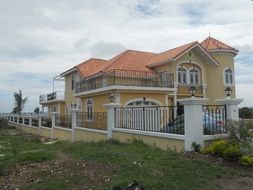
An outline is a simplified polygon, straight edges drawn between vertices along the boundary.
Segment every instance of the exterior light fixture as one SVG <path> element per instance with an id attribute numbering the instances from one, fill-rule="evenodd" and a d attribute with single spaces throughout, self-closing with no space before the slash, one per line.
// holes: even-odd
<path id="1" fill-rule="evenodd" d="M 226 89 L 224 90 L 227 97 L 228 98 L 230 98 L 231 92 L 232 94 L 232 89 L 230 87 L 226 87 Z"/>
<path id="2" fill-rule="evenodd" d="M 109 98 L 111 103 L 114 103 L 115 101 L 115 97 L 113 92 L 112 94 L 110 94 Z"/>
<path id="3" fill-rule="evenodd" d="M 195 86 L 191 86 L 189 89 L 189 91 L 191 95 L 191 97 L 195 97 L 195 96 L 197 89 Z"/>

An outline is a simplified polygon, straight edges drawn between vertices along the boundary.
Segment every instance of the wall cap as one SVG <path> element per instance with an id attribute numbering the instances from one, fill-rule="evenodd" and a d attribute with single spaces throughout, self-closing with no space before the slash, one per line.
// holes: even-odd
<path id="1" fill-rule="evenodd" d="M 190 98 L 178 99 L 179 102 L 184 105 L 205 105 L 206 103 L 209 99 L 205 98 L 200 98 L 192 97 Z"/>
<path id="2" fill-rule="evenodd" d="M 234 99 L 230 98 L 226 98 L 222 99 L 217 99 L 214 101 L 221 105 L 238 105 L 245 99 L 233 98 Z"/>
<path id="3" fill-rule="evenodd" d="M 109 103 L 102 105 L 108 109 L 113 108 L 117 108 L 122 106 L 122 104 L 118 103 Z"/>

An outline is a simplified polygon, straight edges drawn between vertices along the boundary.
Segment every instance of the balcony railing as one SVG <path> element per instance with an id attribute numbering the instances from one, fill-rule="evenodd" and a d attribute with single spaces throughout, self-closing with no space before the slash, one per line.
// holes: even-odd
<path id="1" fill-rule="evenodd" d="M 173 74 L 169 73 L 165 73 L 145 72 L 136 71 L 124 70 L 113 70 L 106 72 L 102 72 L 94 76 L 84 79 L 83 78 L 81 82 L 76 82 L 76 86 L 75 91 L 77 93 L 100 88 L 110 86 L 116 85 L 125 86 L 129 86 L 150 87 L 159 87 L 172 88 L 174 87 Z"/>
<path id="2" fill-rule="evenodd" d="M 63 91 L 57 91 L 47 94 L 40 95 L 39 98 L 40 103 L 46 102 L 54 100 L 64 100 L 65 98 L 65 92 Z"/>

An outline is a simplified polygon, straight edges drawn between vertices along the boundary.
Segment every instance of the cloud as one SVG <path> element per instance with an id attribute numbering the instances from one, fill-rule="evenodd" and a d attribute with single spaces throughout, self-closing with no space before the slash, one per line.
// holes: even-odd
<path id="1" fill-rule="evenodd" d="M 52 77 L 91 57 L 108 58 L 126 49 L 134 49 L 155 52 L 160 52 L 196 40 L 200 41 L 207 37 L 209 32 L 214 37 L 240 50 L 239 55 L 235 58 L 236 68 L 237 95 L 246 99 L 246 103 L 253 105 L 250 99 L 250 91 L 253 71 L 252 64 L 253 36 L 251 32 L 253 28 L 253 19 L 252 14 L 253 2 L 248 0 L 243 1 L 239 0 L 231 1 L 210 0 L 204 1 L 191 0 L 187 1 L 169 0 L 109 0 L 74 0 L 70 1 L 66 0 L 57 1 L 45 0 L 41 1 L 27 0 L 1 0 L 0 5 L 0 21 L 1 25 L 0 32 L 0 100 L 0 112 L 5 112 L 11 110 L 13 105 L 13 99 L 12 94 L 20 89 L 29 97 L 29 102 L 26 107 L 26 111 L 32 111 L 38 103 L 38 94 L 52 92 Z"/>

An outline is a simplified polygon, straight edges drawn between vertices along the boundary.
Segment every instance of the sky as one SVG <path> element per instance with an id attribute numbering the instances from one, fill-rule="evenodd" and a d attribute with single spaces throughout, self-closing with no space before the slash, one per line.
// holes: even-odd
<path id="1" fill-rule="evenodd" d="M 10 112 L 14 105 L 13 93 L 21 89 L 24 97 L 28 97 L 28 102 L 25 106 L 24 112 L 32 112 L 39 104 L 39 95 L 52 92 L 53 88 L 53 77 L 91 57 L 107 59 L 127 49 L 155 52 L 160 52 L 194 41 L 202 41 L 209 35 L 226 43 L 240 51 L 235 58 L 236 89 L 237 97 L 244 98 L 244 102 L 239 106 L 253 106 L 253 10 L 253 0 L 247 0 L 143 0 L 42 0 L 0 0 L 0 112 Z M 55 89 L 60 91 L 63 86 L 62 82 L 57 82 Z"/>

